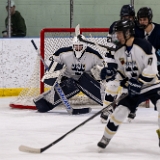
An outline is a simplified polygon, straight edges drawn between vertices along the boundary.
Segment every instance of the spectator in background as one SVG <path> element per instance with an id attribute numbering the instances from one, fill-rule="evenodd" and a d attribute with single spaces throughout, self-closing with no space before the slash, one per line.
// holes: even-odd
<path id="1" fill-rule="evenodd" d="M 11 17 L 11 37 L 25 37 L 26 35 L 26 26 L 24 18 L 21 16 L 20 12 L 15 10 L 16 9 L 15 2 L 12 0 L 11 1 L 10 9 Z M 8 30 L 7 32 L 8 24 L 8 15 L 5 20 L 5 22 L 6 30 L 2 31 L 3 37 L 8 37 Z M 6 7 L 7 13 L 9 9 L 8 4 L 8 0 L 7 3 Z"/>

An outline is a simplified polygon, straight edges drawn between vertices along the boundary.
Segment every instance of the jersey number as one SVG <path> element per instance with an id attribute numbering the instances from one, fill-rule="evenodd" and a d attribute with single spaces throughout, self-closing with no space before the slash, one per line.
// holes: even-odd
<path id="1" fill-rule="evenodd" d="M 149 58 L 148 61 L 148 65 L 152 65 L 153 59 L 154 58 Z"/>

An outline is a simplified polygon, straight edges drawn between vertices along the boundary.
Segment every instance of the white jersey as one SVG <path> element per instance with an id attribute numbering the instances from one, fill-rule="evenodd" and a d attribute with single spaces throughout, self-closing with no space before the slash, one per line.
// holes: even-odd
<path id="1" fill-rule="evenodd" d="M 116 51 L 107 51 L 106 55 L 105 55 L 104 59 L 106 63 L 107 64 L 111 63 L 114 64 L 115 62 L 114 56 L 115 52 Z M 107 46 L 111 48 L 116 48 L 116 46 L 112 41 L 112 37 L 109 33 L 107 36 Z"/>
<path id="2" fill-rule="evenodd" d="M 133 45 L 128 54 L 128 52 L 126 48 L 126 46 L 121 46 L 115 53 L 115 60 L 118 65 L 118 72 L 116 76 L 116 79 L 120 80 L 124 78 L 124 77 L 128 77 L 129 78 L 134 77 L 140 81 L 144 84 L 143 87 L 150 86 L 151 86 L 160 82 L 158 79 L 157 60 L 155 53 L 155 50 L 149 42 L 145 40 L 141 39 L 135 38 L 133 42 Z"/>
<path id="3" fill-rule="evenodd" d="M 66 71 L 65 69 L 64 76 L 65 76 L 69 78 L 74 78 L 72 79 L 78 80 L 83 73 L 84 72 L 91 74 L 90 70 L 91 70 L 93 66 L 97 65 L 104 66 L 104 61 L 100 54 L 95 50 L 91 49 L 93 48 L 87 47 L 86 49 L 81 57 L 82 58 L 77 59 L 74 54 L 74 52 L 71 46 L 70 47 L 62 48 L 58 50 L 58 51 L 54 53 L 54 61 L 59 62 L 57 63 L 64 64 L 66 67 Z"/>

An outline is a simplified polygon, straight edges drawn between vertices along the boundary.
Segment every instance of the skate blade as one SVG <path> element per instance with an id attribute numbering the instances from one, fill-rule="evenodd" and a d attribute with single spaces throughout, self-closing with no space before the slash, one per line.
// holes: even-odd
<path id="1" fill-rule="evenodd" d="M 103 153 L 105 149 L 105 148 L 98 147 L 98 150 L 97 148 L 98 153 Z"/>
<path id="2" fill-rule="evenodd" d="M 108 120 L 101 119 L 101 123 L 104 124 L 105 123 L 106 125 L 107 121 Z"/>

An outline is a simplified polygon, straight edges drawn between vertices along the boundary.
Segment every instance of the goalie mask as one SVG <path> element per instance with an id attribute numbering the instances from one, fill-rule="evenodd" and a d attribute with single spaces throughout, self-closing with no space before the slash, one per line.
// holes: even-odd
<path id="1" fill-rule="evenodd" d="M 80 41 L 79 40 L 76 36 L 73 38 L 73 45 L 72 45 L 75 56 L 77 59 L 81 58 L 83 55 L 87 46 L 86 44 Z M 81 35 L 84 40 L 86 38 L 82 35 Z"/>

